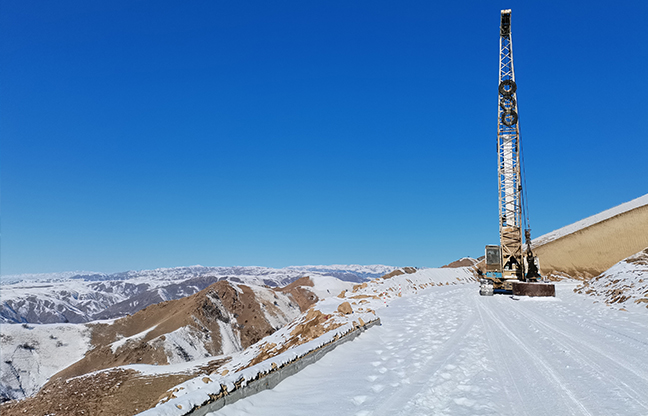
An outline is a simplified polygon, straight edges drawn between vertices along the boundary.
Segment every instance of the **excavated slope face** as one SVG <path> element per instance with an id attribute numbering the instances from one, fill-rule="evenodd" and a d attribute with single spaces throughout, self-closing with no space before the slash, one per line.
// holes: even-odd
<path id="1" fill-rule="evenodd" d="M 540 258 L 541 274 L 546 275 L 555 275 L 566 274 L 573 277 L 588 278 L 599 275 L 621 260 L 638 252 L 648 246 L 648 205 L 643 205 L 573 232 L 534 248 L 535 253 Z"/>

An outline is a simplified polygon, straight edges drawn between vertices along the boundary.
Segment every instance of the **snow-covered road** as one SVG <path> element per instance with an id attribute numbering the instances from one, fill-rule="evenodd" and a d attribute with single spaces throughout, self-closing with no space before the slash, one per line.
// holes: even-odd
<path id="1" fill-rule="evenodd" d="M 318 362 L 282 382 L 275 388 L 241 400 L 211 415 L 423 415 L 648 415 L 648 313 L 617 311 L 572 293 L 573 284 L 558 284 L 556 299 L 526 299 L 514 300 L 507 296 L 479 297 L 476 285 L 433 287 L 411 296 L 397 299 L 379 313 L 383 326 L 372 328 L 352 342 L 341 345 Z"/>

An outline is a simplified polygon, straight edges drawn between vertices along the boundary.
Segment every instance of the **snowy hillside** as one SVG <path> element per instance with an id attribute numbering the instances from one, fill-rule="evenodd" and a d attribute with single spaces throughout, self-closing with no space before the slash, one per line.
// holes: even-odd
<path id="1" fill-rule="evenodd" d="M 36 392 L 52 376 L 69 378 L 117 366 L 137 363 L 158 365 L 164 367 L 238 352 L 285 325 L 319 299 L 318 294 L 331 296 L 329 290 L 338 291 L 351 288 L 354 284 L 328 276 L 304 277 L 283 288 L 273 289 L 263 286 L 245 285 L 222 280 L 191 296 L 149 306 L 132 315 L 120 319 L 79 324 L 0 324 L 2 347 L 0 401 L 23 398 Z"/>
<path id="2" fill-rule="evenodd" d="M 150 305 L 191 295 L 220 280 L 263 286 L 279 287 L 284 286 L 304 276 L 333 276 L 346 281 L 359 282 L 391 272 L 395 267 L 379 265 L 362 266 L 358 265 L 335 265 L 331 266 L 299 266 L 277 269 L 262 267 L 210 267 L 196 266 L 125 272 L 108 275 L 99 273 L 85 272 L 79 275 L 73 272 L 52 274 L 3 276 L 1 289 L 0 322 L 17 323 L 49 323 L 66 322 L 77 323 L 100 319 L 109 319 L 132 314 Z"/>
<path id="3" fill-rule="evenodd" d="M 588 281 L 585 281 L 574 290 L 579 293 L 591 296 L 599 301 L 617 308 L 634 308 L 638 307 L 642 309 L 648 308 L 648 247 L 646 249 L 618 263 L 599 276 L 595 277 Z"/>
<path id="4" fill-rule="evenodd" d="M 86 326 L 71 324 L 26 325 L 1 325 L 0 330 L 0 401 L 9 398 L 21 398 L 34 394 L 55 373 L 81 359 L 90 346 L 90 331 Z"/>

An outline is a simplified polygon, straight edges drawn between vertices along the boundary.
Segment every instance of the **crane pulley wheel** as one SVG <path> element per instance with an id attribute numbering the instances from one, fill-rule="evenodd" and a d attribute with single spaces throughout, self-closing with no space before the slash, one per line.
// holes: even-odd
<path id="1" fill-rule="evenodd" d="M 503 111 L 501 118 L 502 123 L 507 126 L 509 127 L 515 125 L 518 121 L 518 114 L 513 110 L 509 110 L 507 111 Z"/>
<path id="2" fill-rule="evenodd" d="M 515 82 L 511 79 L 506 79 L 501 82 L 498 89 L 500 94 L 501 94 L 506 97 L 512 96 L 516 91 L 517 87 Z"/>
<path id="3" fill-rule="evenodd" d="M 516 99 L 511 96 L 505 96 L 503 100 L 500 101 L 500 107 L 505 111 L 509 111 L 514 109 L 515 107 L 515 100 Z"/>

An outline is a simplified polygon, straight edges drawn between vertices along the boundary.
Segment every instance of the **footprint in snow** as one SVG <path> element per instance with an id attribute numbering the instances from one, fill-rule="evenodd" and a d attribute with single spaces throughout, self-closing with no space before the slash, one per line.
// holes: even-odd
<path id="1" fill-rule="evenodd" d="M 371 376 L 367 376 L 367 380 L 371 382 L 373 382 L 379 377 L 375 375 L 369 375 Z"/>
<path id="2" fill-rule="evenodd" d="M 384 388 L 385 386 L 380 384 L 376 384 L 376 385 L 371 386 L 371 389 L 376 393 L 377 393 L 381 392 Z"/>
<path id="3" fill-rule="evenodd" d="M 479 391 L 479 388 L 476 386 L 459 384 L 456 388 L 457 390 L 465 392 L 475 391 Z"/>
<path id="4" fill-rule="evenodd" d="M 354 396 L 352 400 L 354 404 L 359 405 L 363 404 L 367 399 L 367 396 L 363 395 L 359 395 L 361 396 Z"/>
<path id="5" fill-rule="evenodd" d="M 476 402 L 473 400 L 468 399 L 468 398 L 463 397 L 461 398 L 456 398 L 452 400 L 458 405 L 468 407 L 472 407 L 474 406 Z"/>

